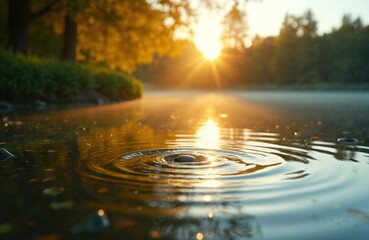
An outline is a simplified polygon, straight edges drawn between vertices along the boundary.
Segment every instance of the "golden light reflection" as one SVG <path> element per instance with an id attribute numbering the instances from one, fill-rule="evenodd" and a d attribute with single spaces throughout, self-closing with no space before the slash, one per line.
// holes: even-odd
<path id="1" fill-rule="evenodd" d="M 220 187 L 223 183 L 220 181 L 216 179 L 214 179 L 214 176 L 218 176 L 217 174 L 217 170 L 214 168 L 210 168 L 205 171 L 204 172 L 203 179 L 197 184 L 195 185 L 197 186 L 209 188 L 216 188 Z M 210 167 L 212 164 L 213 163 L 210 163 Z"/>
<path id="2" fill-rule="evenodd" d="M 220 149 L 220 129 L 216 121 L 210 118 L 206 121 L 200 125 L 196 133 L 196 144 L 199 148 L 210 149 Z M 207 171 L 204 171 L 204 178 L 196 185 L 198 186 L 210 188 L 216 188 L 221 186 L 222 182 L 213 178 L 216 174 L 216 170 L 211 167 L 213 163 L 209 163 L 210 167 Z M 207 195 L 204 196 L 204 201 L 211 201 L 211 197 Z M 213 160 L 209 158 L 210 161 Z"/>
<path id="3" fill-rule="evenodd" d="M 203 199 L 205 202 L 210 202 L 212 199 L 213 198 L 209 195 L 205 195 L 204 194 Z"/>
<path id="4" fill-rule="evenodd" d="M 212 119 L 208 119 L 206 122 L 199 127 L 196 133 L 196 144 L 199 148 L 210 149 L 216 149 L 220 148 L 220 130 L 217 123 Z"/>
<path id="5" fill-rule="evenodd" d="M 204 236 L 201 232 L 198 232 L 196 235 L 196 239 L 199 240 L 203 240 Z"/>
<path id="6" fill-rule="evenodd" d="M 211 179 L 209 180 L 202 180 L 197 186 L 205 187 L 210 188 L 216 188 L 221 186 L 222 184 L 222 182 L 218 180 Z"/>
<path id="7" fill-rule="evenodd" d="M 100 209 L 101 210 L 97 210 L 99 211 L 97 212 L 99 216 L 104 216 L 105 214 L 104 210 Z"/>

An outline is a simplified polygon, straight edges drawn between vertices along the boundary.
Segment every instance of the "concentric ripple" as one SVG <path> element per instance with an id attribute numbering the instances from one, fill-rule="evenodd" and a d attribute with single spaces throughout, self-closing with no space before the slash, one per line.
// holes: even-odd
<path id="1" fill-rule="evenodd" d="M 136 142 L 129 145 L 124 145 L 120 148 L 109 149 L 109 155 L 106 155 L 106 150 L 95 150 L 85 161 L 81 161 L 79 170 L 85 177 L 97 179 L 103 182 L 123 184 L 131 189 L 142 190 L 152 189 L 156 191 L 154 187 L 160 186 L 162 190 L 176 188 L 174 192 L 188 194 L 197 193 L 201 190 L 205 192 L 214 191 L 228 193 L 244 190 L 246 185 L 250 189 L 255 185 L 266 187 L 282 181 L 307 177 L 311 174 L 307 167 L 309 162 L 314 161 L 314 158 L 307 154 L 307 149 L 276 144 L 272 133 L 255 133 L 253 139 L 237 139 L 232 141 L 225 139 L 220 142 L 222 148 L 212 149 L 195 147 L 197 142 L 196 136 L 183 134 L 173 142 L 167 142 L 169 148 L 158 148 L 139 151 L 126 151 L 132 147 L 141 148 L 140 144 L 144 147 L 145 143 Z"/>
<path id="2" fill-rule="evenodd" d="M 162 149 L 137 152 L 122 156 L 120 161 L 115 161 L 115 166 L 119 169 L 128 169 L 132 170 L 137 169 L 145 169 L 149 177 L 160 178 L 192 179 L 203 178 L 205 171 L 208 177 L 219 178 L 230 176 L 243 175 L 259 171 L 264 169 L 282 164 L 285 161 L 280 157 L 275 155 L 257 154 L 249 154 L 232 151 L 218 150 L 211 150 L 191 148 Z M 179 162 L 175 160 L 183 156 L 189 158 L 191 157 L 195 160 L 187 162 Z"/>
<path id="3" fill-rule="evenodd" d="M 206 143 L 214 148 L 198 147 L 200 141 L 196 135 L 188 134 L 178 134 L 175 140 L 158 141 L 168 136 L 156 135 L 158 144 L 151 144 L 151 149 L 141 150 L 148 146 L 148 141 L 142 141 L 118 144 L 113 148 L 95 148 L 79 163 L 77 171 L 86 178 L 97 180 L 96 186 L 105 186 L 116 195 L 112 198 L 112 194 L 98 196 L 98 201 L 91 207 L 97 207 L 103 203 L 107 211 L 120 211 L 131 216 L 150 216 L 166 223 L 156 228 L 163 237 L 167 235 L 180 240 L 182 235 L 192 239 L 202 225 L 205 234 L 215 239 L 225 239 L 229 238 L 216 232 L 221 228 L 213 229 L 216 224 L 227 228 L 226 232 L 234 234 L 233 239 L 243 239 L 243 234 L 262 236 L 268 239 L 283 239 L 287 230 L 292 238 L 298 238 L 301 228 L 316 229 L 309 235 L 314 238 L 331 231 L 340 223 L 346 223 L 345 227 L 340 228 L 344 233 L 356 224 L 345 209 L 366 209 L 368 196 L 364 190 L 366 185 L 362 178 L 368 175 L 369 166 L 365 161 L 368 157 L 368 149 L 363 146 L 347 146 L 337 142 L 309 141 L 288 141 L 280 138 L 278 134 L 248 131 L 247 137 L 228 137 L 226 129 L 221 129 L 221 133 L 215 144 L 210 141 Z M 171 225 L 174 217 L 177 223 L 184 222 L 179 225 Z M 240 226 L 233 225 L 237 218 Z"/>

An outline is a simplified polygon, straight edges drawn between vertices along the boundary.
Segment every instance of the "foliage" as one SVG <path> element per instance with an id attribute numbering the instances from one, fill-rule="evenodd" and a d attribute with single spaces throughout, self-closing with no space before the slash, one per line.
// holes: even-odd
<path id="1" fill-rule="evenodd" d="M 198 14 L 206 8 L 210 11 L 223 7 L 226 1 L 219 0 L 215 1 L 205 0 L 196 1 L 186 0 L 138 0 L 134 1 L 104 0 L 46 0 L 32 1 L 28 0 L 18 1 L 12 5 L 6 4 L 11 0 L 0 3 L 2 13 L 0 19 L 0 43 L 5 44 L 5 38 L 9 38 L 7 46 L 24 53 L 45 57 L 61 57 L 66 60 L 75 60 L 97 64 L 103 64 L 112 69 L 120 69 L 131 73 L 137 66 L 150 63 L 158 56 L 174 56 L 179 55 L 183 42 L 175 38 L 178 30 L 182 33 L 191 33 L 190 25 L 196 17 L 196 8 L 200 9 Z M 227 23 L 228 27 L 224 37 L 230 42 L 232 37 L 237 37 L 236 41 L 230 43 L 237 47 L 243 45 L 244 35 L 242 31 L 244 16 L 238 5 L 245 0 L 234 1 L 234 6 L 229 13 Z M 11 35 L 6 27 L 6 16 L 10 16 L 9 11 L 15 15 L 10 22 L 14 25 Z M 21 18 L 25 23 L 18 24 Z"/>
<path id="2" fill-rule="evenodd" d="M 23 15 L 34 15 L 41 9 L 48 7 L 37 19 L 28 20 L 23 28 L 24 35 L 22 40 L 28 49 L 24 52 L 39 56 L 44 56 L 57 58 L 64 54 L 67 48 L 75 48 L 68 51 L 75 51 L 76 60 L 92 63 L 103 63 L 113 69 L 121 69 L 127 72 L 133 71 L 138 65 L 152 62 L 155 55 L 168 55 L 173 56 L 179 53 L 181 42 L 176 40 L 174 36 L 176 29 L 188 26 L 188 22 L 192 15 L 189 1 L 185 0 L 149 0 L 124 1 L 114 0 L 80 0 L 76 1 L 70 0 L 50 0 L 31 1 L 27 0 L 16 6 L 20 8 L 24 5 L 28 6 L 26 13 L 18 11 L 19 17 Z M 0 18 L 0 43 L 5 44 L 5 38 L 8 34 L 6 26 L 6 16 L 10 10 L 5 2 L 0 4 L 2 14 Z M 65 21 L 66 16 L 77 26 L 77 32 L 69 33 Z M 71 34 L 76 34 L 78 37 L 72 39 L 72 47 L 63 46 L 63 41 Z M 29 41 L 25 34 L 29 32 Z"/>
<path id="3" fill-rule="evenodd" d="M 245 64 L 250 64 L 255 66 L 255 62 L 264 67 L 264 74 L 257 75 L 254 69 L 248 68 L 249 72 L 249 77 L 245 79 L 246 83 L 262 83 L 266 78 L 268 83 L 273 83 L 278 85 L 293 84 L 313 84 L 321 82 L 334 83 L 349 83 L 353 84 L 369 82 L 369 61 L 368 57 L 369 51 L 368 45 L 369 35 L 369 27 L 363 27 L 359 18 L 354 21 L 350 20 L 347 16 L 343 18 L 342 24 L 340 28 L 322 36 L 318 36 L 316 28 L 317 23 L 313 18 L 312 13 L 309 11 L 302 16 L 286 16 L 285 20 L 282 26 L 279 36 L 271 38 L 259 39 L 254 39 L 252 47 L 246 52 L 247 60 Z M 261 56 L 265 60 L 259 61 Z"/>
<path id="4" fill-rule="evenodd" d="M 247 33 L 248 27 L 246 21 L 246 13 L 240 10 L 238 6 L 237 2 L 235 2 L 231 9 L 225 17 L 222 23 L 224 29 L 223 32 L 222 39 L 223 45 L 227 48 L 232 48 L 240 50 L 244 50 L 245 46 L 245 42 L 247 37 Z"/>
<path id="5" fill-rule="evenodd" d="M 4 51 L 0 53 L 0 99 L 2 100 L 22 102 L 32 100 L 59 101 L 63 101 L 80 95 L 90 90 L 100 90 L 104 93 L 110 93 L 104 89 L 117 89 L 117 95 L 107 97 L 118 97 L 128 99 L 139 97 L 142 93 L 142 86 L 139 81 L 127 75 L 102 68 L 97 71 L 92 67 L 84 65 L 54 60 L 49 60 L 32 57 L 27 58 L 22 55 Z"/>
<path id="6" fill-rule="evenodd" d="M 133 71 L 137 65 L 152 63 L 154 55 L 174 55 L 178 53 L 178 47 L 180 42 L 174 40 L 174 33 L 177 28 L 185 24 L 181 12 L 188 8 L 184 1 L 152 1 L 152 2 L 141 0 L 136 1 L 110 1 L 116 4 L 104 4 L 96 1 L 80 15 L 79 23 L 79 41 L 77 58 L 83 61 L 103 62 L 112 68 L 119 68 L 129 72 Z"/>
<path id="7" fill-rule="evenodd" d="M 278 36 L 262 38 L 257 35 L 252 41 L 252 45 L 242 50 L 235 48 L 224 49 L 221 57 L 213 63 L 214 71 L 209 71 L 198 62 L 191 62 L 191 59 L 195 59 L 200 55 L 184 49 L 184 55 L 177 59 L 172 60 L 167 58 L 158 59 L 152 66 L 144 67 L 139 69 L 140 79 L 162 85 L 174 87 L 182 87 L 184 83 L 190 83 L 185 77 L 192 78 L 192 83 L 186 87 L 205 87 L 214 88 L 215 85 L 208 82 L 209 78 L 212 82 L 221 81 L 221 87 L 252 86 L 265 86 L 284 87 L 288 85 L 299 86 L 310 86 L 314 88 L 318 86 L 337 86 L 341 87 L 346 84 L 361 86 L 369 83 L 369 26 L 364 26 L 359 18 L 353 19 L 349 16 L 344 16 L 340 27 L 322 35 L 317 34 L 317 23 L 311 11 L 308 11 L 301 16 L 286 16 Z M 186 69 L 182 66 L 193 66 Z"/>
<path id="8" fill-rule="evenodd" d="M 96 84 L 96 90 L 101 93 L 108 98 L 115 99 L 119 98 L 124 99 L 133 99 L 141 96 L 143 91 L 143 87 L 142 83 L 135 78 L 127 74 L 120 72 L 110 70 L 106 68 L 94 67 L 91 71 Z"/>
<path id="9" fill-rule="evenodd" d="M 87 70 L 80 66 L 65 62 L 42 60 L 34 57 L 26 58 L 20 54 L 14 55 L 8 52 L 5 52 L 0 55 L 1 68 L 0 73 L 1 99 L 13 99 L 17 101 L 36 99 L 45 100 L 55 100 L 79 94 L 82 90 L 92 89 L 93 80 L 92 76 Z"/>

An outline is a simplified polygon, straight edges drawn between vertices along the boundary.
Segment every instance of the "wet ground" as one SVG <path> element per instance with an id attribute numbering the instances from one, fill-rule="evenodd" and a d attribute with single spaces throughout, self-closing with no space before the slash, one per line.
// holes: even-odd
<path id="1" fill-rule="evenodd" d="M 143 99 L 103 106 L 68 109 L 40 109 L 2 113 L 0 165 L 0 239 L 248 239 L 365 239 L 369 233 L 369 192 L 366 187 L 369 171 L 369 93 L 313 92 L 155 92 L 147 92 Z"/>

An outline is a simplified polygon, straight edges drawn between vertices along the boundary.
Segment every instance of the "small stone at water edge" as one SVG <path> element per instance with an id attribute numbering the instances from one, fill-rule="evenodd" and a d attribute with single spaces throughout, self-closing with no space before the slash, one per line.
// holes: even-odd
<path id="1" fill-rule="evenodd" d="M 12 154 L 5 149 L 4 148 L 0 148 L 0 160 L 5 160 L 11 157 L 13 157 L 13 154 Z"/>
<path id="2" fill-rule="evenodd" d="M 175 157 L 173 161 L 176 162 L 196 162 L 197 160 L 194 156 L 188 155 L 179 155 L 181 156 L 177 156 L 176 159 Z"/>

